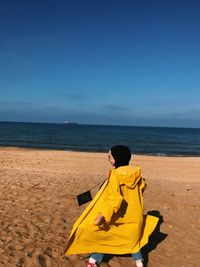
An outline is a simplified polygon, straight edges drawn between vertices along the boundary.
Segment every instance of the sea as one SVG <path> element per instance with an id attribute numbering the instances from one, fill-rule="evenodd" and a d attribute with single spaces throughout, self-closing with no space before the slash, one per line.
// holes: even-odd
<path id="1" fill-rule="evenodd" d="M 127 145 L 134 154 L 154 155 L 165 156 L 200 156 L 200 128 L 184 128 L 150 127 L 128 126 L 91 125 L 77 124 L 68 124 L 38 123 L 6 122 L 0 122 L 0 147 L 16 147 L 42 149 L 57 150 L 64 150 L 92 152 L 106 152 L 114 145 L 120 144 Z"/>

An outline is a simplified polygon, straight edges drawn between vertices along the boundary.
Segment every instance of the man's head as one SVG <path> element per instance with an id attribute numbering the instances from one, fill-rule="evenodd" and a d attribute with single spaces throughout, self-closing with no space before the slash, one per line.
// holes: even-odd
<path id="1" fill-rule="evenodd" d="M 114 146 L 110 149 L 108 157 L 111 164 L 117 168 L 121 166 L 124 166 L 129 165 L 129 162 L 131 158 L 131 153 L 130 149 L 126 146 L 122 145 L 117 145 L 115 146 Z"/>

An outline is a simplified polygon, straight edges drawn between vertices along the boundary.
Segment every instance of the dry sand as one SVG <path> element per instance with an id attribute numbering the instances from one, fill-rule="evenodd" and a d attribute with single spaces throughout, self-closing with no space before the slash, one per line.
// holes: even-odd
<path id="1" fill-rule="evenodd" d="M 110 167 L 107 159 L 107 155 L 103 153 L 87 153 L 22 149 L 14 148 L 0 148 L 0 155 L 0 266 L 28 266 L 32 267 L 36 266 L 49 267 L 70 266 L 85 267 L 88 255 L 79 255 L 64 257 L 64 251 L 69 233 L 75 220 L 82 212 L 86 205 L 78 207 L 75 196 L 91 187 L 100 181 L 106 178 Z M 148 187 L 145 193 L 145 212 L 153 211 L 161 216 L 163 220 L 159 230 L 150 243 L 151 247 L 146 247 L 145 256 L 148 261 L 148 267 L 200 267 L 200 261 L 199 251 L 200 237 L 200 158 L 190 157 L 166 157 L 134 156 L 131 162 L 142 167 L 143 175 L 147 181 Z M 108 262 L 101 266 L 134 266 L 129 256 L 113 256 Z M 94 188 L 93 194 L 96 192 Z"/>

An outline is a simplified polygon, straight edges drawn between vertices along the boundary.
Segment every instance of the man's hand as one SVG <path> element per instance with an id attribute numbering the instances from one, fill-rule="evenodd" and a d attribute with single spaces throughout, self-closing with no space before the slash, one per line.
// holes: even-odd
<path id="1" fill-rule="evenodd" d="M 104 217 L 100 212 L 95 219 L 93 223 L 95 226 L 98 226 L 102 224 L 104 219 Z"/>

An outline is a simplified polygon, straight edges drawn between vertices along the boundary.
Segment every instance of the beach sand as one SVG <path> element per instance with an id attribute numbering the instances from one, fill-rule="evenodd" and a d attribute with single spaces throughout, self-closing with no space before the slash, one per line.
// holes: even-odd
<path id="1" fill-rule="evenodd" d="M 65 257 L 64 251 L 73 223 L 88 204 L 78 207 L 76 199 L 76 195 L 90 188 L 107 177 L 110 166 L 107 160 L 107 153 L 90 153 L 40 150 L 12 148 L 0 148 L 0 266 L 12 267 L 18 266 L 66 267 L 70 266 L 85 267 L 88 260 L 88 255 L 77 255 Z M 148 187 L 144 194 L 145 212 L 150 212 L 159 215 L 163 220 L 157 232 L 144 252 L 148 263 L 148 267 L 200 267 L 200 261 L 199 251 L 200 235 L 200 157 L 169 157 L 133 156 L 131 163 L 142 167 L 143 175 L 146 179 Z M 129 256 L 114 256 L 109 261 L 101 266 L 134 266 Z M 97 187 L 91 191 L 96 194 Z"/>

